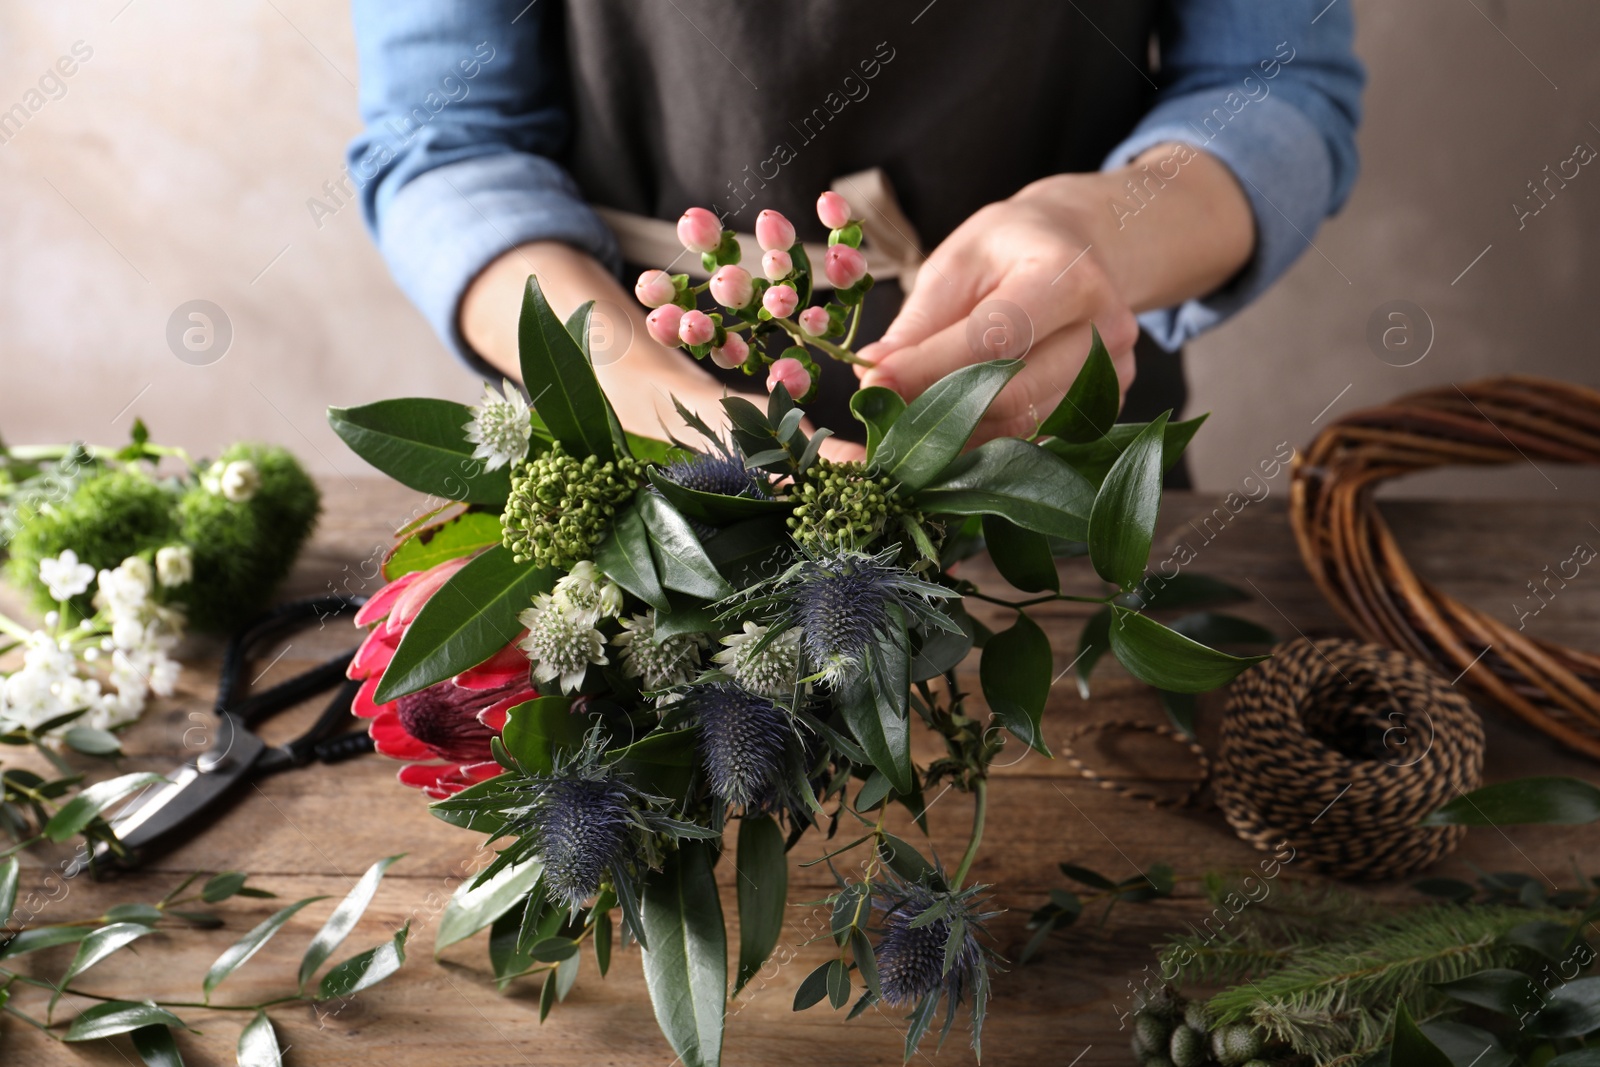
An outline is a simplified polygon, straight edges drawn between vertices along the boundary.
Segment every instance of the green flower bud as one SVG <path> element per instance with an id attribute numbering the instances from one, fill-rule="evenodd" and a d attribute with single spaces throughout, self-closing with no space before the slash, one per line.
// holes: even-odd
<path id="1" fill-rule="evenodd" d="M 1201 1033 L 1185 1025 L 1177 1027 L 1172 1033 L 1169 1043 L 1169 1054 L 1174 1067 L 1199 1067 L 1206 1059 L 1205 1040 Z"/>
<path id="2" fill-rule="evenodd" d="M 503 541 L 518 562 L 534 562 L 537 566 L 569 570 L 580 561 L 592 558 L 595 548 L 605 537 L 618 507 L 633 495 L 643 476 L 640 462 L 626 456 L 603 464 L 594 456 L 579 459 L 568 454 L 558 441 L 545 453 L 533 458 L 512 474 L 512 489 L 502 517 Z"/>

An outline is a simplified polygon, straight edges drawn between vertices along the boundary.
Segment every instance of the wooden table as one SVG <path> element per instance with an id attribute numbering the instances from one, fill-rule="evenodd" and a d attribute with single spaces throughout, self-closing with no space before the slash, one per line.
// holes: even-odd
<path id="1" fill-rule="evenodd" d="M 536 980 L 497 993 L 487 967 L 483 935 L 431 959 L 438 912 L 474 860 L 476 838 L 431 818 L 421 795 L 394 783 L 395 763 L 376 757 L 266 779 L 218 824 L 144 873 L 104 885 L 76 878 L 41 917 L 46 921 L 94 915 L 115 902 L 158 899 L 188 871 L 238 869 L 280 896 L 277 902 L 236 898 L 220 906 L 226 929 L 157 933 L 94 969 L 80 983 L 86 990 L 195 1001 L 206 969 L 224 948 L 285 901 L 318 894 L 341 897 L 374 859 L 404 851 L 342 955 L 378 942 L 409 917 L 413 925 L 411 958 L 397 976 L 332 1011 L 288 1004 L 272 1014 L 292 1065 L 415 1065 L 618 1064 L 668 1067 L 674 1058 L 655 1026 L 634 950 L 621 954 L 603 981 L 588 958 L 577 988 L 541 1028 Z M 1234 836 L 1216 809 L 1153 812 L 1086 783 L 1061 762 L 1026 754 L 995 774 L 985 846 L 974 870 L 1009 911 L 992 926 L 998 950 L 1013 958 L 1026 939 L 1025 918 L 1049 888 L 1066 885 L 1055 864 L 1071 860 L 1121 878 L 1152 862 L 1168 861 L 1182 874 L 1251 866 L 1261 857 Z M 1051 941 L 1042 959 L 998 975 L 985 1040 L 985 1065 L 1126 1065 L 1131 1062 L 1117 1012 L 1155 955 L 1152 945 L 1206 909 L 1191 889 L 1171 901 L 1119 910 L 1103 930 L 1090 923 Z M 1511 602 L 1544 563 L 1564 559 L 1587 534 L 1590 509 L 1575 501 L 1537 506 L 1398 503 L 1386 508 L 1419 569 L 1455 596 L 1513 619 Z M 832 946 L 806 943 L 827 923 L 823 911 L 796 904 L 772 966 L 730 1007 L 725 1062 L 732 1067 L 802 1062 L 817 1066 L 900 1063 L 904 1025 L 895 1013 L 872 1012 L 849 1024 L 823 1006 L 798 1015 L 789 1010 L 796 986 Z M 1201 523 L 1218 499 L 1174 493 L 1165 503 L 1156 559 L 1183 538 L 1198 552 L 1193 568 L 1255 589 L 1258 599 L 1236 610 L 1286 635 L 1344 632 L 1301 569 L 1284 516 L 1284 478 L 1269 497 L 1223 522 Z M 406 491 L 375 479 L 325 482 L 327 509 L 316 537 L 283 593 L 287 598 L 335 589 L 368 592 L 389 530 L 412 514 L 418 500 Z M 195 640 L 179 697 L 161 703 L 127 736 L 128 768 L 166 770 L 205 738 L 218 645 Z M 1567 829 L 1476 830 L 1438 873 L 1467 874 L 1466 860 L 1493 870 L 1540 868 L 1560 879 L 1589 833 Z M 1065 677 L 1055 688 L 1045 722 L 1047 740 L 1056 745 L 1069 725 L 1091 719 L 1160 719 L 1158 701 L 1107 658 L 1086 704 Z M 260 1001 L 291 990 L 300 952 L 333 903 L 304 911 L 218 991 L 222 1004 Z M 1537 772 L 1597 777 L 1594 768 L 1491 708 L 1486 781 Z M 128 1045 L 59 1045 L 9 1017 L 0 1022 L 0 1062 L 10 1065 L 138 1062 Z M 1143 780 L 1178 788 L 1195 771 L 1188 755 L 1168 741 L 1123 739 L 1093 757 Z M 1538 635 L 1583 645 L 1600 613 L 1600 584 L 1573 581 L 1530 626 Z M 229 1064 L 245 1015 L 189 1009 L 180 1013 L 204 1032 L 179 1038 L 189 1064 Z M 960 855 L 971 816 L 968 798 L 948 793 L 930 808 L 931 846 L 949 861 Z M 296 640 L 264 680 L 285 676 L 350 643 L 353 633 L 334 627 Z M 790 899 L 815 900 L 832 889 L 824 867 L 798 867 L 827 846 L 813 836 L 795 850 Z M 1083 611 L 1062 604 L 1049 628 L 1060 667 L 1072 660 Z M 947 1065 L 972 1062 L 959 1032 L 941 1053 L 928 1042 L 924 1057 Z M 58 976 L 69 954 L 56 949 L 30 958 L 37 975 Z M 718 867 L 726 913 L 736 915 L 730 863 Z M 1213 695 L 1202 702 L 1202 720 L 1214 729 L 1221 701 Z M 1402 886 L 1371 890 L 1415 901 L 1419 895 Z M 973 567 L 979 581 L 997 582 L 985 561 Z M 896 812 L 898 833 L 916 833 Z M 934 752 L 925 736 L 919 760 Z"/>

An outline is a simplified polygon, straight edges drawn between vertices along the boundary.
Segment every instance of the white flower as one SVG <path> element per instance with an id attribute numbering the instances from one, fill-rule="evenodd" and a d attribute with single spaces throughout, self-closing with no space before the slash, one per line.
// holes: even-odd
<path id="1" fill-rule="evenodd" d="M 557 581 L 552 597 L 556 605 L 593 625 L 603 617 L 613 617 L 619 614 L 623 605 L 622 593 L 619 587 L 605 578 L 592 561 L 581 561 L 574 565 L 570 572 Z"/>
<path id="2" fill-rule="evenodd" d="M 259 471 L 250 460 L 237 460 L 227 464 L 218 476 L 214 492 L 218 493 L 231 503 L 244 503 L 251 499 L 259 488 L 261 481 Z"/>
<path id="3" fill-rule="evenodd" d="M 87 683 L 77 676 L 77 663 L 70 650 L 44 631 L 34 631 L 25 641 L 22 667 L 0 682 L 0 708 L 8 722 L 30 728 L 83 706 L 88 698 L 99 694 L 98 683 Z"/>
<path id="4" fill-rule="evenodd" d="M 656 636 L 656 614 L 653 610 L 620 621 L 624 632 L 613 638 L 613 644 L 622 649 L 621 662 L 626 675 L 639 678 L 645 690 L 662 690 L 686 683 L 692 678 L 700 662 L 700 650 L 708 645 L 706 635 L 698 633 L 682 633 L 660 638 Z M 670 696 L 657 697 L 657 704 L 670 700 Z"/>
<path id="5" fill-rule="evenodd" d="M 155 554 L 155 567 L 160 584 L 168 589 L 185 585 L 191 581 L 193 576 L 193 554 L 191 548 L 183 543 L 161 547 Z"/>
<path id="6" fill-rule="evenodd" d="M 476 445 L 472 457 L 485 460 L 485 469 L 490 471 L 519 462 L 527 456 L 532 428 L 530 410 L 519 389 L 504 378 L 501 395 L 486 381 L 483 402 L 472 408 L 473 419 L 463 427 L 466 439 Z"/>
<path id="7" fill-rule="evenodd" d="M 590 619 L 555 602 L 551 594 L 540 594 L 532 607 L 522 612 L 518 619 L 529 632 L 518 644 L 533 663 L 533 678 L 538 682 L 558 680 L 562 691 L 573 692 L 581 684 L 589 665 L 607 665 L 603 638 Z"/>
<path id="8" fill-rule="evenodd" d="M 65 601 L 86 591 L 95 577 L 95 568 L 80 562 L 75 552 L 66 548 L 58 557 L 41 559 L 38 566 L 40 580 L 45 583 L 52 598 L 57 601 Z"/>
<path id="9" fill-rule="evenodd" d="M 98 578 L 98 586 L 94 604 L 115 617 L 137 615 L 146 604 L 154 582 L 154 576 L 149 564 L 141 557 L 128 557 L 116 570 L 100 570 Z"/>
<path id="10" fill-rule="evenodd" d="M 713 656 L 713 660 L 740 685 L 751 692 L 770 697 L 789 696 L 796 687 L 799 675 L 799 631 L 791 628 L 777 635 L 761 647 L 769 632 L 769 627 L 745 621 L 742 633 L 735 633 L 721 638 L 724 649 Z"/>

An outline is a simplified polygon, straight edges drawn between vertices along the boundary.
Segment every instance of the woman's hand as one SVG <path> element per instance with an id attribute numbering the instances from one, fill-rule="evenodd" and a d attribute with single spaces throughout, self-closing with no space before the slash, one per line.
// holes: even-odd
<path id="1" fill-rule="evenodd" d="M 910 400 L 947 373 L 974 362 L 1013 355 L 1031 332 L 1025 367 L 998 397 L 974 437 L 974 443 L 1003 435 L 1028 435 L 1052 411 L 1074 379 L 1090 348 L 1090 324 L 1099 329 L 1125 391 L 1134 378 L 1133 347 L 1138 335 L 1135 313 L 1207 294 L 1225 283 L 1248 261 L 1255 239 L 1250 205 L 1230 172 L 1215 158 L 1182 144 L 1153 147 L 1126 168 L 1105 173 L 1056 176 L 1031 184 L 1007 200 L 986 206 L 961 225 L 930 255 L 902 309 L 881 340 L 860 352 L 877 365 L 860 372 L 862 384 L 888 386 Z"/>

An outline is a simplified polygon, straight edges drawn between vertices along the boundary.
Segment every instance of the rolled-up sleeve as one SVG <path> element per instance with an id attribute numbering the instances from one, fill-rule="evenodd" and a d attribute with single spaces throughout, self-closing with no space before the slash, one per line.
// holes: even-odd
<path id="1" fill-rule="evenodd" d="M 461 338 L 456 315 L 466 288 L 491 261 L 520 243 L 559 240 L 588 252 L 616 270 L 621 264 L 615 240 L 558 162 L 569 134 L 564 63 L 554 1 L 500 3 L 489 0 L 354 0 L 353 15 L 361 66 L 360 95 L 364 128 L 348 148 L 349 168 L 361 197 L 364 216 L 396 280 L 453 352 L 480 374 L 489 369 Z"/>
<path id="2" fill-rule="evenodd" d="M 1276 280 L 1309 247 L 1321 222 L 1345 203 L 1359 168 L 1355 136 L 1365 75 L 1353 52 L 1352 0 L 1274 0 L 1176 0 L 1160 28 L 1160 87 L 1154 107 L 1105 161 L 1106 168 L 1124 165 L 1152 146 L 1177 142 L 1207 151 L 1229 167 L 1250 202 L 1257 238 L 1253 255 L 1242 271 L 1215 293 L 1139 316 L 1142 327 L 1170 351 L 1244 307 Z"/>

